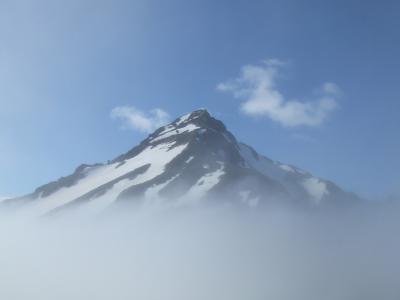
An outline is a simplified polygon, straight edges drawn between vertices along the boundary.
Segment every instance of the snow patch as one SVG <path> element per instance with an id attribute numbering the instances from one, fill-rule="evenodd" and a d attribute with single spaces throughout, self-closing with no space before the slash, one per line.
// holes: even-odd
<path id="1" fill-rule="evenodd" d="M 198 202 L 201 198 L 205 196 L 208 191 L 213 187 L 219 183 L 221 177 L 225 174 L 224 168 L 221 164 L 221 167 L 215 171 L 206 174 L 199 179 L 196 184 L 192 186 L 186 194 L 182 196 L 178 203 L 184 204 L 188 202 L 193 203 Z"/>
<path id="2" fill-rule="evenodd" d="M 186 126 L 181 128 L 175 129 L 175 128 L 169 131 L 167 131 L 164 133 L 162 133 L 153 139 L 152 138 L 151 143 L 165 139 L 179 134 L 191 132 L 200 128 L 199 126 L 192 124 L 187 124 Z"/>
<path id="3" fill-rule="evenodd" d="M 183 115 L 185 116 L 180 117 L 179 121 L 176 123 L 178 126 L 185 122 L 190 118 L 191 114 L 192 113 L 188 113 L 188 114 Z"/>
<path id="4" fill-rule="evenodd" d="M 296 170 L 292 167 L 288 165 L 283 164 L 282 163 L 279 167 L 283 170 L 287 172 L 296 173 Z"/>
<path id="5" fill-rule="evenodd" d="M 281 169 L 277 164 L 277 163 L 262 156 L 257 159 L 254 155 L 253 151 L 247 146 L 243 144 L 239 144 L 239 150 L 241 155 L 244 160 L 244 165 L 248 168 L 252 168 L 264 175 L 275 179 L 282 180 L 284 176 L 285 176 L 287 172 Z"/>
<path id="6" fill-rule="evenodd" d="M 186 163 L 188 163 L 194 159 L 194 156 L 190 156 L 185 162 Z"/>
<path id="7" fill-rule="evenodd" d="M 166 126 L 165 126 L 163 131 L 162 131 L 157 135 L 161 135 L 174 129 L 175 129 L 175 126 L 171 124 Z"/>
<path id="8" fill-rule="evenodd" d="M 84 210 L 92 214 L 100 213 L 106 207 L 113 203 L 121 192 L 132 185 L 133 180 L 127 179 L 123 179 L 114 184 L 107 192 L 99 197 L 95 198 L 91 200 L 85 205 Z"/>
<path id="9" fill-rule="evenodd" d="M 145 193 L 144 197 L 146 201 L 144 204 L 148 207 L 162 206 L 162 196 L 159 195 L 159 192 L 170 183 L 179 176 L 177 175 L 176 175 L 162 183 L 153 185 L 145 191 Z"/>
<path id="10" fill-rule="evenodd" d="M 158 194 L 160 190 L 164 188 L 166 186 L 176 178 L 179 176 L 177 175 L 171 178 L 160 184 L 154 184 L 149 188 L 147 189 L 145 193 L 145 197 L 146 199 L 150 199 L 155 198 L 159 196 Z"/>

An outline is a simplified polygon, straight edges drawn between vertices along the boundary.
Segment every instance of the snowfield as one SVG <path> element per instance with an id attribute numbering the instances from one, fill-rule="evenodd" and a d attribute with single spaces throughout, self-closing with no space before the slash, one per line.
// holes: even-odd
<path id="1" fill-rule="evenodd" d="M 122 163 L 116 163 L 104 166 L 96 167 L 86 173 L 86 177 L 81 180 L 76 184 L 67 188 L 63 188 L 47 197 L 41 198 L 26 207 L 26 210 L 34 214 L 43 215 L 82 196 L 96 188 L 112 181 L 130 172 L 150 163 L 149 169 L 144 173 L 139 175 L 132 180 L 125 179 L 117 183 L 105 194 L 88 203 L 88 207 L 98 211 L 102 210 L 112 203 L 121 192 L 128 187 L 142 183 L 155 177 L 161 174 L 168 163 L 185 149 L 186 145 L 182 145 L 171 148 L 172 143 L 167 144 L 161 144 L 152 148 L 147 148 L 137 156 Z"/>

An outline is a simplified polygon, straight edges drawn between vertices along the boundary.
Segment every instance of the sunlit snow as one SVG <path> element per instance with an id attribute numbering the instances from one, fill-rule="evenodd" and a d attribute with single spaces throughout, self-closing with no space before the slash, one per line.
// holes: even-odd
<path id="1" fill-rule="evenodd" d="M 144 173 L 131 180 L 127 179 L 115 184 L 108 192 L 87 205 L 98 211 L 108 206 L 115 200 L 114 196 L 128 187 L 134 185 L 142 183 L 159 175 L 164 171 L 166 164 L 183 151 L 187 145 L 181 145 L 171 148 L 171 144 L 161 144 L 151 148 L 147 148 L 136 156 L 128 160 L 123 164 L 118 167 L 118 163 L 96 167 L 89 171 L 86 177 L 80 180 L 77 184 L 67 188 L 64 187 L 47 197 L 37 199 L 30 205 L 26 205 L 28 210 L 32 209 L 35 213 L 40 215 L 45 214 L 56 208 L 66 204 L 87 193 L 94 189 L 147 164 L 151 164 L 148 170 Z"/>

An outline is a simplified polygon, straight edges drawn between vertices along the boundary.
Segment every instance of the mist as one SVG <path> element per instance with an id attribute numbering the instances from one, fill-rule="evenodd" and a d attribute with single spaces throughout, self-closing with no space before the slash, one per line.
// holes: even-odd
<path id="1" fill-rule="evenodd" d="M 107 215 L 89 219 L 80 217 L 28 219 L 9 214 L 3 216 L 0 225 L 0 299 L 137 299 L 166 300 L 217 299 L 221 300 L 266 299 L 282 300 L 363 299 L 399 299 L 400 291 L 399 281 L 400 271 L 399 205 L 395 202 L 386 204 L 367 204 L 345 209 L 327 211 L 275 209 L 260 211 L 209 207 L 205 208 L 131 212 L 117 211 Z"/>

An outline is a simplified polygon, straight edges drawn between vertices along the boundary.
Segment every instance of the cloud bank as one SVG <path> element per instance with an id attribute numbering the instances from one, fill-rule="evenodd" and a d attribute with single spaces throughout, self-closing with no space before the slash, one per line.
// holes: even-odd
<path id="1" fill-rule="evenodd" d="M 277 88 L 276 83 L 282 68 L 286 64 L 278 60 L 273 59 L 265 61 L 258 65 L 246 65 L 242 67 L 239 77 L 217 85 L 218 90 L 224 92 L 230 92 L 235 98 L 243 100 L 241 104 L 241 111 L 247 115 L 253 117 L 265 117 L 277 122 L 286 127 L 305 126 L 317 126 L 324 122 L 328 116 L 337 106 L 337 98 L 340 93 L 340 89 L 335 83 L 329 82 L 324 83 L 318 90 L 318 98 L 311 101 L 288 100 Z"/>
<path id="2" fill-rule="evenodd" d="M 33 223 L 4 216 L 0 219 L 0 299 L 24 300 L 29 299 L 52 300 L 88 299 L 105 300 L 145 299 L 150 300 L 202 300 L 207 299 L 230 300 L 259 299 L 288 300 L 308 300 L 312 299 L 339 300 L 398 300 L 400 293 L 398 281 L 400 274 L 400 263 L 398 256 L 400 249 L 398 206 L 378 207 L 327 212 L 283 211 L 253 212 L 209 209 L 145 213 L 133 213 L 126 210 L 91 220 L 76 218 L 65 220 L 48 218 Z"/>
<path id="3" fill-rule="evenodd" d="M 111 118 L 121 120 L 123 129 L 130 129 L 135 130 L 146 133 L 150 133 L 169 122 L 170 118 L 169 114 L 165 111 L 159 108 L 153 109 L 147 113 L 140 110 L 132 106 L 119 106 L 114 108 L 111 112 Z"/>

